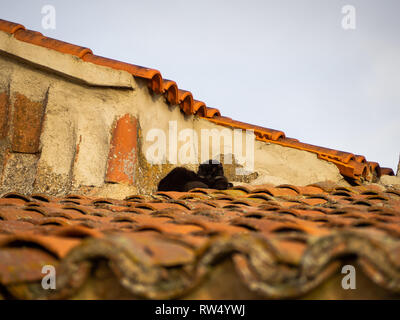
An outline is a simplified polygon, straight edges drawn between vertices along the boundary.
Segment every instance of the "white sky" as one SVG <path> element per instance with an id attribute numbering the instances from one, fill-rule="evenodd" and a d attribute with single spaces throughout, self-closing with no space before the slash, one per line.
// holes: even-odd
<path id="1" fill-rule="evenodd" d="M 135 1 L 122 0 L 104 1 L 0 0 L 0 18 L 20 23 L 31 29 L 57 39 L 91 48 L 95 54 L 160 70 L 164 78 L 175 80 L 180 88 L 191 91 L 195 99 L 204 101 L 208 106 L 218 108 L 223 115 L 242 121 L 284 131 L 288 137 L 294 137 L 303 142 L 364 155 L 370 161 L 378 161 L 382 166 L 396 169 L 400 150 L 400 0 L 281 0 L 267 1 L 157 0 Z M 56 8 L 56 30 L 42 29 L 42 7 L 48 3 Z M 356 30 L 344 30 L 341 25 L 343 16 L 342 7 L 349 4 L 356 8 Z"/>

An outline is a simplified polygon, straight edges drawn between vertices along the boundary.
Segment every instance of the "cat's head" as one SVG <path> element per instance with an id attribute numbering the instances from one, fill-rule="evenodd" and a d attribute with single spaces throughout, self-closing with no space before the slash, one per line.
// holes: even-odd
<path id="1" fill-rule="evenodd" d="M 208 180 L 213 180 L 215 177 L 220 176 L 224 176 L 223 166 L 220 162 L 216 160 L 211 159 L 199 165 L 198 174 L 201 178 L 204 178 Z"/>

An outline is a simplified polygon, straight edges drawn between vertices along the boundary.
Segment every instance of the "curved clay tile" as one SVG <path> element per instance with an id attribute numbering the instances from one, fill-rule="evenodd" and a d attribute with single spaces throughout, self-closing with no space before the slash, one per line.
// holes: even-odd
<path id="1" fill-rule="evenodd" d="M 194 114 L 205 117 L 206 112 L 206 104 L 204 102 L 196 100 L 194 100 L 193 108 L 194 110 Z"/>
<path id="2" fill-rule="evenodd" d="M 100 231 L 92 229 L 90 229 L 86 227 L 78 225 L 73 225 L 75 226 L 66 226 L 62 228 L 58 228 L 51 234 L 59 237 L 74 238 L 87 238 L 91 237 L 98 238 L 103 237 L 103 235 Z"/>
<path id="3" fill-rule="evenodd" d="M 0 19 L 0 30 L 8 33 L 13 34 L 18 30 L 22 29 L 26 29 L 25 28 L 23 25 L 19 24 Z"/>
<path id="4" fill-rule="evenodd" d="M 290 140 L 283 140 L 280 144 L 291 147 L 307 151 L 310 151 L 319 154 L 325 155 L 326 160 L 331 159 L 335 159 L 344 163 L 349 163 L 350 160 L 355 160 L 355 158 L 354 154 L 337 150 L 326 148 L 300 142 L 298 142 Z"/>
<path id="5" fill-rule="evenodd" d="M 188 115 L 192 115 L 194 112 L 193 101 L 193 97 L 191 93 L 191 92 L 185 90 L 179 89 L 178 92 L 178 97 L 180 105 L 181 108 L 184 113 Z"/>
<path id="6" fill-rule="evenodd" d="M 55 226 L 71 226 L 72 221 L 71 223 L 70 219 L 63 217 L 59 216 L 61 217 L 47 217 L 43 218 L 39 221 L 37 223 L 38 226 L 50 226 L 48 225 Z"/>
<path id="7" fill-rule="evenodd" d="M 366 164 L 360 163 L 353 160 L 347 163 L 345 163 L 332 159 L 330 159 L 323 154 L 317 154 L 320 159 L 326 160 L 335 164 L 338 168 L 341 174 L 345 176 L 356 180 L 360 178 L 361 177 L 367 177 L 368 171 L 368 165 Z"/>
<path id="8" fill-rule="evenodd" d="M 276 188 L 287 189 L 288 189 L 292 190 L 296 192 L 296 194 L 300 194 L 301 193 L 300 189 L 296 186 L 289 184 L 282 184 L 277 186 L 276 187 Z"/>
<path id="9" fill-rule="evenodd" d="M 89 53 L 92 53 L 92 50 L 88 48 L 83 47 L 74 45 L 69 43 L 46 37 L 41 41 L 41 46 L 51 49 L 56 50 L 63 53 L 74 55 L 80 58 Z"/>
<path id="10" fill-rule="evenodd" d="M 389 175 L 394 176 L 394 171 L 390 168 L 386 168 L 382 167 L 381 170 L 381 174 L 384 175 Z"/>
<path id="11" fill-rule="evenodd" d="M 178 88 L 176 82 L 171 80 L 165 79 L 163 79 L 163 92 L 166 97 L 167 101 L 172 105 L 176 105 L 179 103 L 178 94 Z"/>
<path id="12" fill-rule="evenodd" d="M 40 41 L 44 38 L 45 38 L 42 33 L 35 31 L 23 29 L 19 29 L 14 33 L 14 37 L 19 40 L 22 41 L 37 45 L 40 45 Z"/>
<path id="13" fill-rule="evenodd" d="M 19 29 L 14 33 L 14 37 L 19 40 L 22 41 L 33 44 L 50 49 L 55 50 L 62 53 L 69 54 L 82 58 L 86 53 L 93 53 L 90 49 L 84 47 L 78 46 L 51 38 L 43 36 L 40 32 L 30 31 L 32 30 Z"/>
<path id="14" fill-rule="evenodd" d="M 205 117 L 208 118 L 220 117 L 221 115 L 220 111 L 219 110 L 215 108 L 211 108 L 207 107 L 206 110 Z"/>
<path id="15" fill-rule="evenodd" d="M 368 162 L 368 163 L 370 167 L 372 172 L 374 172 L 379 178 L 381 175 L 381 169 L 378 163 L 376 162 Z"/>
<path id="16" fill-rule="evenodd" d="M 18 234 L 10 235 L 0 239 L 0 248 L 6 247 L 11 244 L 17 242 L 29 244 L 29 243 L 38 245 L 44 248 L 51 253 L 56 256 L 60 258 L 65 257 L 68 252 L 75 246 L 79 245 L 80 241 L 75 239 L 67 238 L 62 239 L 62 238 L 51 236 L 45 236 L 36 234 L 26 233 L 20 233 Z"/>
<path id="17" fill-rule="evenodd" d="M 361 176 L 366 177 L 366 176 L 368 172 L 368 168 L 367 164 L 361 163 L 358 162 L 353 160 L 354 161 L 349 162 L 348 164 L 352 166 L 353 166 L 354 170 L 354 174 L 357 176 Z"/>
<path id="18" fill-rule="evenodd" d="M 31 198 L 38 201 L 43 202 L 50 202 L 52 199 L 52 197 L 43 193 L 35 193 L 31 195 Z"/>
<path id="19" fill-rule="evenodd" d="M 154 92 L 158 93 L 162 93 L 162 78 L 160 72 L 157 70 L 135 65 L 99 56 L 90 53 L 86 53 L 82 58 L 82 60 L 96 64 L 112 68 L 119 70 L 123 70 L 128 72 L 137 77 L 145 79 L 150 81 L 149 86 Z"/>
<path id="20" fill-rule="evenodd" d="M 29 197 L 22 194 L 18 192 L 8 192 L 2 196 L 2 198 L 13 199 L 18 199 L 23 201 L 24 202 L 28 202 L 32 200 Z"/>
<path id="21" fill-rule="evenodd" d="M 366 158 L 364 156 L 360 155 L 355 155 L 355 160 L 358 162 L 362 163 L 366 163 Z"/>
<path id="22" fill-rule="evenodd" d="M 324 284 L 330 277 L 316 279 L 332 265 L 340 272 L 340 265 L 347 264 L 349 253 L 360 268 L 365 261 L 371 262 L 367 269 L 362 269 L 370 279 L 381 279 L 378 284 L 393 294 L 400 293 L 398 284 L 400 224 L 399 206 L 400 192 L 377 185 L 366 185 L 355 187 L 343 187 L 326 181 L 318 184 L 306 186 L 282 185 L 273 188 L 268 185 L 240 186 L 224 191 L 205 189 L 197 189 L 213 196 L 213 208 L 208 197 L 198 198 L 194 201 L 172 201 L 194 193 L 162 192 L 166 197 L 148 198 L 146 203 L 134 205 L 148 209 L 116 213 L 116 206 L 133 205 L 117 199 L 91 198 L 91 204 L 78 207 L 87 211 L 96 209 L 98 204 L 114 204 L 105 206 L 103 210 L 109 214 L 96 217 L 91 221 L 82 218 L 75 220 L 59 217 L 47 218 L 29 211 L 31 221 L 28 228 L 25 219 L 27 204 L 15 194 L 20 203 L 12 206 L 2 206 L 4 219 L 0 221 L 0 261 L 3 267 L 0 271 L 0 283 L 16 298 L 23 298 L 25 291 L 40 285 L 41 277 L 27 279 L 26 274 L 33 274 L 37 268 L 37 262 L 48 254 L 60 265 L 56 272 L 63 277 L 57 279 L 57 289 L 62 299 L 77 297 L 75 293 L 66 289 L 76 284 L 76 291 L 89 275 L 78 272 L 81 278 L 79 284 L 74 277 L 78 266 L 83 262 L 89 266 L 87 270 L 96 270 L 95 258 L 100 257 L 119 269 L 111 269 L 114 274 L 129 280 L 134 286 L 126 287 L 132 296 L 152 298 L 172 298 L 177 297 L 171 291 L 172 284 L 181 283 L 185 284 L 179 296 L 186 297 L 184 293 L 202 288 L 203 281 L 221 262 L 221 257 L 244 257 L 254 271 L 237 275 L 238 279 L 250 287 L 255 284 L 262 288 L 273 288 L 260 293 L 262 298 L 298 298 Z M 54 213 L 58 212 L 58 204 L 71 198 L 67 196 L 61 198 L 52 198 L 39 204 L 54 207 Z M 164 279 L 174 279 L 164 292 L 160 291 L 160 275 Z M 255 202 L 250 191 L 263 195 L 266 203 Z M 149 291 L 134 291 L 148 284 L 147 279 L 152 280 Z M 31 298 L 51 298 L 40 291 Z M 16 282 L 24 291 L 10 289 Z M 129 199 L 143 199 L 141 195 L 133 195 Z M 241 278 L 250 275 L 257 278 Z M 7 277 L 12 273 L 12 282 Z M 242 267 L 234 270 L 241 272 Z M 182 268 L 185 272 L 177 273 Z"/>
<path id="23" fill-rule="evenodd" d="M 216 116 L 209 120 L 217 124 L 229 127 L 238 128 L 244 130 L 253 130 L 257 138 L 262 139 L 266 139 L 274 141 L 285 137 L 285 134 L 281 131 L 271 129 L 253 125 L 246 123 L 230 119 L 231 118 L 220 116 Z"/>
<path id="24" fill-rule="evenodd" d="M 285 141 L 289 141 L 298 142 L 300 141 L 298 139 L 285 137 Z"/>

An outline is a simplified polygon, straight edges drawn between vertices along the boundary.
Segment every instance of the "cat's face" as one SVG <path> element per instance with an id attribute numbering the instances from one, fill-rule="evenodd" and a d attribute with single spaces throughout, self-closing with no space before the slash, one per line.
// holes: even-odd
<path id="1" fill-rule="evenodd" d="M 224 176 L 224 173 L 222 164 L 215 160 L 209 160 L 200 165 L 198 171 L 198 175 L 203 178 L 210 180 L 218 176 Z"/>

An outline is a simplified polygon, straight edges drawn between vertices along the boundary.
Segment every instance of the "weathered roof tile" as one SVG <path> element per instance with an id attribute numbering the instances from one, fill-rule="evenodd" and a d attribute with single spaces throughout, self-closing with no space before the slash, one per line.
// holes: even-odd
<path id="1" fill-rule="evenodd" d="M 61 278 L 57 292 L 44 291 L 30 298 L 69 298 L 79 287 L 81 282 L 72 283 L 72 268 L 83 268 L 83 264 L 95 264 L 94 257 L 101 257 L 109 261 L 118 279 L 122 279 L 133 296 L 149 298 L 171 298 L 181 295 L 202 283 L 204 277 L 221 261 L 218 257 L 231 256 L 241 280 L 250 290 L 257 284 L 259 294 L 266 298 L 287 298 L 306 294 L 317 285 L 323 283 L 341 263 L 341 259 L 354 255 L 366 273 L 375 280 L 379 277 L 378 285 L 395 294 L 400 292 L 396 258 L 400 251 L 400 194 L 394 190 L 377 188 L 373 186 L 347 187 L 331 186 L 327 192 L 322 187 L 310 186 L 303 187 L 283 185 L 275 188 L 268 186 L 239 187 L 222 192 L 210 189 L 198 189 L 194 192 L 161 192 L 153 197 L 130 196 L 128 200 L 101 199 L 74 196 L 58 197 L 27 196 L 11 193 L 0 199 L 0 255 L 5 257 L 0 264 L 0 284 L 6 288 L 15 284 L 30 286 L 32 282 L 40 282 L 40 269 L 45 263 L 56 265 Z M 9 294 L 22 298 L 25 291 L 15 291 L 10 287 Z M 80 204 L 65 205 L 67 199 L 76 199 Z M 261 204 L 251 197 L 266 195 Z M 256 259 L 267 259 L 268 264 L 262 267 Z M 246 268 L 258 271 L 250 276 Z M 94 215 L 95 210 L 102 210 L 102 214 Z M 89 277 L 84 271 L 79 277 Z M 142 202 L 130 202 L 138 198 Z"/>

